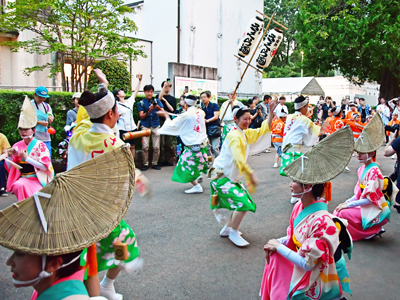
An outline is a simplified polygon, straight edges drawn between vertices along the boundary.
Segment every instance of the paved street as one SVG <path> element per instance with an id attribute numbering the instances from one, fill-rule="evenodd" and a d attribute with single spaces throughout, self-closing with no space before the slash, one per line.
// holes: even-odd
<path id="1" fill-rule="evenodd" d="M 222 226 L 217 223 L 209 206 L 210 189 L 208 180 L 203 181 L 204 193 L 196 195 L 186 195 L 182 192 L 191 186 L 171 182 L 173 167 L 164 167 L 161 171 L 151 170 L 144 172 L 153 185 L 153 199 L 148 202 L 136 195 L 125 218 L 137 235 L 145 265 L 143 270 L 135 276 L 121 274 L 115 285 L 118 292 L 124 294 L 124 300 L 143 299 L 223 299 L 231 300 L 242 299 L 259 299 L 258 294 L 262 275 L 265 263 L 263 245 L 270 239 L 285 235 L 293 205 L 289 203 L 290 191 L 288 187 L 290 180 L 278 175 L 278 170 L 272 168 L 275 150 L 270 153 L 250 157 L 249 163 L 254 169 L 260 181 L 258 188 L 253 197 L 257 205 L 257 213 L 247 213 L 241 228 L 244 238 L 252 244 L 244 249 L 237 248 L 226 238 L 219 238 L 219 232 Z M 399 299 L 397 287 L 400 267 L 398 252 L 400 248 L 400 238 L 398 234 L 400 227 L 400 214 L 392 209 L 392 218 L 382 239 L 376 238 L 370 241 L 355 242 L 352 260 L 348 262 L 353 291 L 353 299 Z M 349 165 L 351 171 L 342 174 L 333 181 L 333 199 L 329 206 L 331 213 L 338 204 L 351 196 L 357 179 L 356 170 L 360 165 L 354 156 Z M 0 299 L 30 299 L 32 288 L 17 289 L 13 287 L 9 270 L 5 263 L 10 251 L 0 247 L 0 291 Z M 383 157 L 381 148 L 378 154 L 378 160 L 385 175 L 391 174 L 395 160 Z M 17 200 L 15 196 L 0 199 L 1 210 Z"/>

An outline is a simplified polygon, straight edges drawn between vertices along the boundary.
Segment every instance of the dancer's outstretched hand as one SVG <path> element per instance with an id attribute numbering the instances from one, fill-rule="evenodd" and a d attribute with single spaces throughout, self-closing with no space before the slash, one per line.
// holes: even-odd
<path id="1" fill-rule="evenodd" d="M 273 113 L 273 112 L 278 104 L 278 100 L 277 99 L 273 99 L 275 100 L 270 101 L 268 105 L 269 105 L 269 110 L 272 115 Z"/>

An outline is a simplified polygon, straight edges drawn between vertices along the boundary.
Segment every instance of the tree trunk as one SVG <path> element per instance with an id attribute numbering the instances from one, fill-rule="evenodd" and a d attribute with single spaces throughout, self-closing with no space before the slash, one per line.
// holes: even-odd
<path id="1" fill-rule="evenodd" d="M 64 58 L 64 53 L 60 53 L 61 57 L 61 71 L 62 87 L 63 91 L 67 91 L 66 78 L 66 76 L 64 68 L 65 59 Z"/>
<path id="2" fill-rule="evenodd" d="M 387 100 L 389 100 L 399 96 L 399 85 L 400 81 L 398 77 L 395 76 L 400 73 L 398 71 L 395 67 L 394 69 L 390 70 L 385 70 L 383 74 L 382 75 L 382 79 L 380 83 L 380 97 L 383 97 Z"/>
<path id="3" fill-rule="evenodd" d="M 83 70 L 84 82 L 84 90 L 88 89 L 87 88 L 87 79 L 88 75 L 87 77 L 88 61 L 88 57 L 89 56 L 85 55 L 84 66 Z M 87 52 L 87 47 L 86 49 L 86 54 Z"/>

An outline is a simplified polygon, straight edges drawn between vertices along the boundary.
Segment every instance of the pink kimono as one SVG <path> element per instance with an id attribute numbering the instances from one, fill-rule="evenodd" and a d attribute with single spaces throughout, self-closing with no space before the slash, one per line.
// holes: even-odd
<path id="1" fill-rule="evenodd" d="M 27 146 L 23 140 L 16 143 L 13 146 L 18 152 L 22 150 L 27 150 L 29 157 L 41 163 L 46 166 L 46 170 L 41 170 L 33 167 L 34 172 L 26 174 L 21 174 L 20 170 L 12 166 L 9 169 L 6 163 L 5 166 L 9 174 L 7 182 L 7 191 L 12 191 L 16 196 L 19 202 L 31 196 L 52 180 L 54 176 L 54 171 L 51 162 L 49 150 L 44 143 L 33 138 L 29 145 Z M 21 165 L 28 164 L 18 155 L 13 155 L 12 161 Z"/>
<path id="2" fill-rule="evenodd" d="M 368 199 L 369 203 L 365 205 L 346 208 L 338 212 L 335 210 L 333 214 L 348 221 L 348 226 L 347 228 L 354 240 L 361 240 L 373 236 L 381 230 L 383 225 L 385 225 L 390 219 L 390 210 L 391 204 L 390 199 L 386 200 L 382 191 L 384 187 L 384 178 L 377 163 L 372 163 L 366 167 L 363 164 L 358 171 L 358 178 L 359 178 L 354 190 L 354 196 L 345 202 L 349 204 L 354 201 L 357 201 L 361 199 Z"/>
<path id="3" fill-rule="evenodd" d="M 286 240 L 281 242 L 287 247 L 305 258 L 307 266 L 313 269 L 306 271 L 285 258 L 276 252 L 270 258 L 270 264 L 266 264 L 261 284 L 260 295 L 263 300 L 310 299 L 337 299 L 341 297 L 342 291 L 338 274 L 333 256 L 339 244 L 338 230 L 330 215 L 327 210 L 327 204 L 323 201 L 318 201 L 304 208 L 300 200 L 294 207 L 287 232 Z"/>

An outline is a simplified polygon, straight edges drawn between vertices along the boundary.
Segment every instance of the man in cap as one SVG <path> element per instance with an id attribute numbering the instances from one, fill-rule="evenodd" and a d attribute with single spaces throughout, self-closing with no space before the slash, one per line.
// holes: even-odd
<path id="1" fill-rule="evenodd" d="M 71 126 L 71 124 L 76 122 L 76 119 L 79 108 L 79 98 L 81 97 L 81 93 L 77 92 L 75 93 L 74 93 L 72 97 L 74 104 L 74 108 L 68 111 L 67 114 L 67 119 L 66 124 L 67 126 Z"/>
<path id="2" fill-rule="evenodd" d="M 26 96 L 22 107 L 18 125 L 18 129 L 22 140 L 16 143 L 7 151 L 9 160 L 20 166 L 20 170 L 16 166 L 7 161 L 5 166 L 9 174 L 7 184 L 7 190 L 14 192 L 19 202 L 32 195 L 52 180 L 54 176 L 54 171 L 51 162 L 49 150 L 43 142 L 38 140 L 35 136 L 35 127 L 37 124 L 35 109 Z"/>
<path id="3" fill-rule="evenodd" d="M 34 98 L 31 102 L 36 112 L 37 118 L 37 124 L 36 129 L 35 138 L 45 143 L 51 155 L 51 139 L 50 134 L 48 130 L 49 125 L 54 121 L 54 117 L 51 106 L 44 101 L 49 97 L 47 88 L 43 86 L 36 87 Z"/>
<path id="4" fill-rule="evenodd" d="M 185 112 L 172 120 L 165 111 L 160 111 L 159 114 L 164 116 L 166 120 L 163 126 L 159 129 L 159 133 L 163 135 L 180 136 L 185 146 L 184 150 L 174 170 L 172 181 L 183 183 L 190 183 L 194 186 L 191 189 L 185 190 L 185 194 L 201 193 L 203 192 L 203 188 L 197 180 L 202 174 L 206 174 L 207 170 L 207 136 L 205 122 L 205 114 L 203 110 L 196 107 L 197 100 L 195 96 L 190 95 L 185 98 L 184 108 Z"/>

